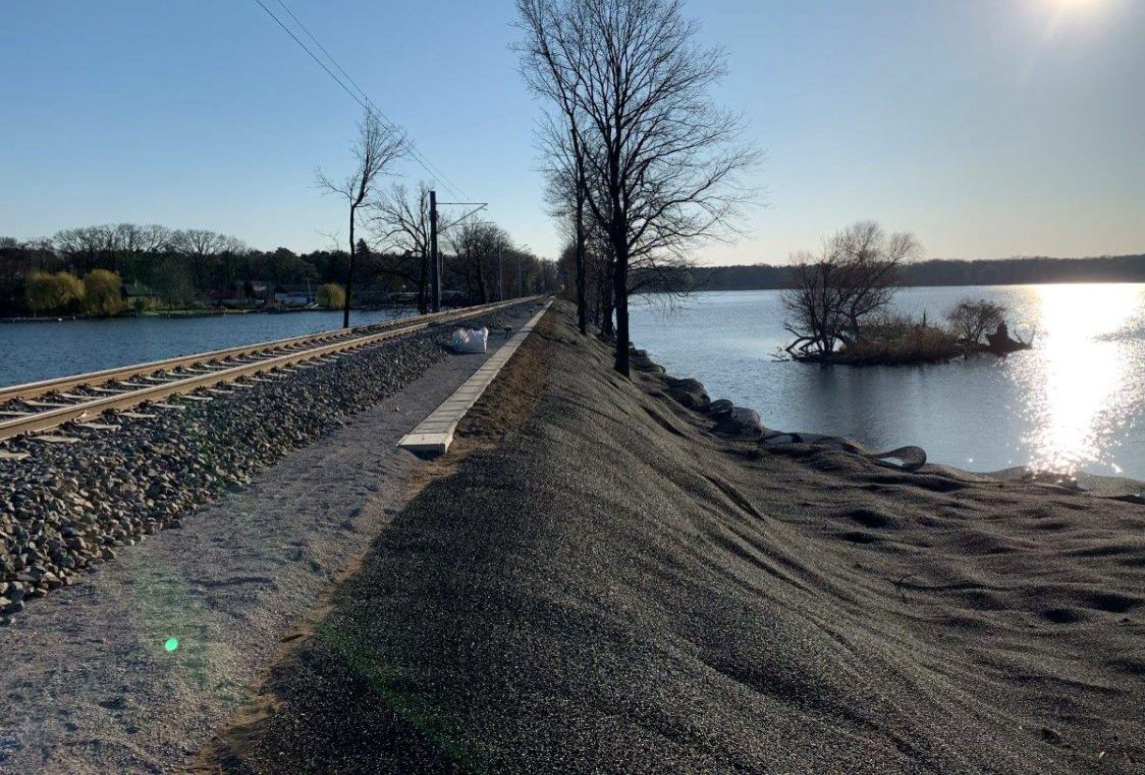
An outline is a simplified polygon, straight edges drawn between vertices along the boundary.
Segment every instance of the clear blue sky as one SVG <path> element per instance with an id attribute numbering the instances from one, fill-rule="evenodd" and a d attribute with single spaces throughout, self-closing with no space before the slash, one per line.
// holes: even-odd
<path id="1" fill-rule="evenodd" d="M 933 257 L 997 257 L 1026 254 L 1081 255 L 1145 251 L 1145 2 L 1135 0 L 690 0 L 688 11 L 702 20 L 704 39 L 727 46 L 730 71 L 719 97 L 744 112 L 768 159 L 756 173 L 770 205 L 751 214 L 748 239 L 702 251 L 705 262 L 777 262 L 855 219 L 875 217 L 891 228 L 914 230 Z M 70 226 L 123 221 L 209 228 L 238 236 L 256 247 L 306 249 L 327 245 L 323 232 L 346 232 L 343 210 L 311 185 L 317 164 L 341 176 L 360 109 L 250 0 L 175 2 L 56 0 L 3 4 L 0 21 L 0 234 L 30 239 Z M 509 0 L 441 0 L 431 3 L 355 0 L 286 0 L 387 114 L 410 130 L 421 150 L 472 198 L 491 201 L 490 216 L 543 255 L 556 253 L 557 233 L 544 212 L 532 132 L 538 109 L 517 75 Z M 401 170 L 412 185 L 424 172 L 408 164 Z"/>

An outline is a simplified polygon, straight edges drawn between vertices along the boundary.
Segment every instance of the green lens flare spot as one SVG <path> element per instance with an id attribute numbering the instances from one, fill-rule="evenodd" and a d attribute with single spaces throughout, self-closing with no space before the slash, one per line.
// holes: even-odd
<path id="1" fill-rule="evenodd" d="M 170 638 L 165 641 L 164 645 L 164 649 L 168 652 L 172 652 L 178 649 L 179 645 L 179 642 L 177 638 Z"/>

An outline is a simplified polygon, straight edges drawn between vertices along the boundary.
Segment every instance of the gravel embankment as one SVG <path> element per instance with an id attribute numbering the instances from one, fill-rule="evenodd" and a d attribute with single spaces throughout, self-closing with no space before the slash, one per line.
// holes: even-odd
<path id="1" fill-rule="evenodd" d="M 185 411 L 139 408 L 134 411 L 155 414 L 154 420 L 115 418 L 121 429 L 112 433 L 65 426 L 61 432 L 84 439 L 81 444 L 63 445 L 16 439 L 6 449 L 32 453 L 25 460 L 0 459 L 0 625 L 7 624 L 31 600 L 71 583 L 86 569 L 115 556 L 117 547 L 133 544 L 166 527 L 179 526 L 182 516 L 230 488 L 247 484 L 254 473 L 338 427 L 344 418 L 389 396 L 446 354 L 442 327 L 364 352 L 344 355 L 333 364 L 304 369 L 288 378 L 234 390 L 233 396 L 214 396 L 210 402 L 184 402 Z M 480 319 L 478 323 L 497 329 L 510 313 L 504 310 Z"/>
<path id="2" fill-rule="evenodd" d="M 611 373 L 608 352 L 574 333 L 567 308 L 556 308 L 520 354 L 549 353 L 548 380 L 530 373 L 514 383 L 542 394 L 499 445 L 473 451 L 452 476 L 431 482 L 392 523 L 335 597 L 325 622 L 272 671 L 261 699 L 268 713 L 233 727 L 218 762 L 231 772 L 764 773 L 1008 773 L 1140 772 L 1144 771 L 1145 511 L 1139 506 L 1050 491 L 1032 484 L 977 481 L 930 467 L 911 474 L 842 450 L 803 442 L 763 448 L 757 439 L 713 434 L 717 419 L 668 396 L 676 386 L 652 369 L 627 382 Z M 476 409 L 504 406 L 517 399 L 500 378 Z"/>
<path id="3" fill-rule="evenodd" d="M 182 528 L 161 530 L 140 545 L 119 547 L 117 558 L 30 605 L 0 631 L 0 771 L 3 775 L 187 772 L 220 724 L 250 699 L 250 688 L 282 648 L 289 648 L 323 610 L 333 581 L 344 577 L 431 472 L 430 464 L 396 447 L 396 442 L 459 387 L 506 339 L 493 336 L 489 355 L 447 356 L 374 405 L 338 421 L 332 431 L 250 476 L 250 485 L 236 486 L 181 518 Z M 378 367 L 396 355 L 393 349 L 378 355 L 362 355 Z M 532 314 L 526 307 L 508 322 L 520 326 Z"/>

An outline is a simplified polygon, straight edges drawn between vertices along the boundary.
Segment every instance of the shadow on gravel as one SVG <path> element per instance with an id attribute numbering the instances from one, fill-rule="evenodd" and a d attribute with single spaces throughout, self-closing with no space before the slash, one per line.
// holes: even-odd
<path id="1" fill-rule="evenodd" d="M 654 369 L 626 381 L 613 376 L 608 349 L 574 333 L 568 306 L 559 303 L 471 416 L 461 462 L 447 460 L 419 494 L 375 543 L 359 572 L 341 587 L 320 629 L 274 669 L 261 695 L 264 708 L 226 732 L 216 761 L 233 773 L 664 772 L 1141 772 L 1144 765 L 1140 642 L 1145 606 L 1145 513 L 1133 505 L 1096 501 L 1080 512 L 1034 485 L 985 483 L 886 469 L 858 455 L 797 445 L 776 454 L 751 440 L 715 436 L 711 419 L 664 395 L 668 382 Z"/>

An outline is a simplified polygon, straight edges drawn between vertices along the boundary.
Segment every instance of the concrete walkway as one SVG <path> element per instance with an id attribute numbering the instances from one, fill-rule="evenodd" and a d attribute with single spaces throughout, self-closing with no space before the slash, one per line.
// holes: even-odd
<path id="1" fill-rule="evenodd" d="M 450 446 L 459 423 L 478 400 L 529 335 L 551 305 L 551 299 L 529 320 L 527 324 L 494 354 L 459 388 L 412 431 L 401 439 L 399 446 L 414 452 L 434 454 L 444 454 Z"/>

